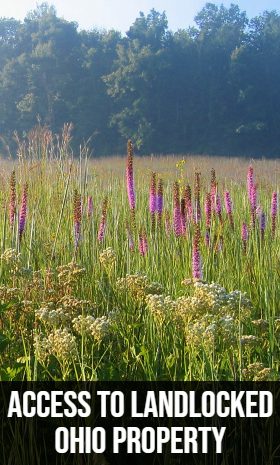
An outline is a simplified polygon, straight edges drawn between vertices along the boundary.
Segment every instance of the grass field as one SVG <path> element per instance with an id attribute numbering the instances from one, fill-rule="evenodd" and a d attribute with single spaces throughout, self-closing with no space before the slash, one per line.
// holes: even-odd
<path id="1" fill-rule="evenodd" d="M 17 161 L 3 160 L 1 164 L 1 199 L 0 228 L 1 234 L 0 379 L 153 380 L 188 380 L 279 379 L 280 291 L 279 280 L 280 260 L 278 196 L 280 173 L 280 161 L 264 160 L 253 161 L 235 158 L 197 157 L 185 155 L 178 157 L 133 157 L 130 145 L 128 158 L 89 159 L 85 150 L 79 159 L 73 159 L 69 152 L 67 132 L 57 140 L 45 128 L 33 132 L 25 144 L 20 142 Z"/>

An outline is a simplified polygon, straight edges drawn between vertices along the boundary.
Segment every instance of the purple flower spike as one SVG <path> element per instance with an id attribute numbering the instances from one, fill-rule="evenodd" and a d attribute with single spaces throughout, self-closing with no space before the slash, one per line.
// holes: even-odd
<path id="1" fill-rule="evenodd" d="M 216 199 L 216 203 L 215 210 L 221 224 L 222 224 L 222 204 L 221 199 L 219 194 L 217 192 Z"/>
<path id="2" fill-rule="evenodd" d="M 202 278 L 202 267 L 200 251 L 200 230 L 198 226 L 196 224 L 193 242 L 192 259 L 192 273 L 193 279 L 197 280 L 201 280 Z"/>
<path id="3" fill-rule="evenodd" d="M 75 188 L 74 195 L 73 207 L 74 219 L 74 240 L 75 248 L 77 248 L 79 244 L 81 237 L 81 231 L 82 211 L 82 207 L 81 196 Z"/>
<path id="4" fill-rule="evenodd" d="M 156 182 L 156 174 L 154 171 L 151 176 L 150 188 L 149 203 L 149 208 L 151 216 L 152 230 L 153 232 L 155 229 L 155 217 L 157 209 L 157 198 L 156 187 L 157 189 Z"/>
<path id="5" fill-rule="evenodd" d="M 277 193 L 275 192 L 272 193 L 271 210 L 272 228 L 272 235 L 273 239 L 275 237 L 276 229 L 276 220 L 278 208 L 278 200 Z"/>
<path id="6" fill-rule="evenodd" d="M 228 215 L 231 214 L 232 214 L 232 204 L 230 195 L 229 191 L 226 191 L 224 197 L 225 201 L 225 205 L 226 211 Z"/>
<path id="7" fill-rule="evenodd" d="M 151 176 L 150 190 L 149 205 L 149 209 L 151 214 L 155 214 L 157 209 L 157 205 L 156 186 L 156 174 L 154 171 Z"/>
<path id="8" fill-rule="evenodd" d="M 181 234 L 185 236 L 187 223 L 186 220 L 186 209 L 185 200 L 183 197 L 181 200 Z"/>
<path id="9" fill-rule="evenodd" d="M 177 237 L 182 235 L 182 228 L 181 217 L 181 213 L 180 206 L 175 205 L 177 206 L 174 207 L 173 216 L 173 220 L 174 230 L 175 234 Z"/>
<path id="10" fill-rule="evenodd" d="M 156 208 L 158 215 L 159 220 L 161 220 L 163 212 L 163 183 L 162 179 L 159 179 L 158 186 L 156 202 Z"/>
<path id="11" fill-rule="evenodd" d="M 248 169 L 247 178 L 247 189 L 248 197 L 250 200 L 251 196 L 251 190 L 254 184 L 254 173 L 252 165 L 250 165 Z"/>
<path id="12" fill-rule="evenodd" d="M 210 235 L 209 231 L 206 231 L 205 236 L 205 244 L 208 249 L 210 246 Z"/>
<path id="13" fill-rule="evenodd" d="M 108 200 L 106 197 L 103 203 L 101 220 L 100 222 L 98 232 L 98 241 L 101 242 L 104 240 L 106 227 L 107 213 L 108 204 Z"/>
<path id="14" fill-rule="evenodd" d="M 162 215 L 163 211 L 163 196 L 159 195 L 157 197 L 157 211 L 159 215 Z"/>
<path id="15" fill-rule="evenodd" d="M 199 249 L 195 248 L 193 249 L 192 260 L 192 270 L 193 278 L 196 279 L 202 279 L 201 263 L 201 259 Z"/>
<path id="16" fill-rule="evenodd" d="M 74 242 L 75 248 L 77 248 L 79 244 L 81 235 L 81 223 L 75 223 L 74 226 Z"/>
<path id="17" fill-rule="evenodd" d="M 200 179 L 201 173 L 197 172 L 195 174 L 195 183 L 194 187 L 195 205 L 194 218 L 194 222 L 197 224 L 201 219 L 201 212 L 200 197 L 201 185 L 201 181 Z"/>
<path id="18" fill-rule="evenodd" d="M 214 211 L 215 209 L 216 200 L 217 190 L 217 184 L 215 168 L 214 170 L 212 167 L 211 172 L 211 210 Z"/>
<path id="19" fill-rule="evenodd" d="M 232 203 L 229 191 L 225 191 L 224 198 L 225 202 L 225 206 L 226 210 L 232 229 L 234 228 L 234 225 L 232 211 Z"/>
<path id="20" fill-rule="evenodd" d="M 135 208 L 135 194 L 134 183 L 133 162 L 133 146 L 131 140 L 129 140 L 127 146 L 127 157 L 126 176 L 127 190 L 128 198 L 130 209 L 134 210 Z"/>
<path id="21" fill-rule="evenodd" d="M 148 250 L 148 245 L 146 233 L 143 231 L 139 236 L 139 251 L 142 256 L 145 256 L 147 254 Z"/>
<path id="22" fill-rule="evenodd" d="M 243 223 L 241 229 L 241 235 L 243 246 L 243 250 L 245 254 L 247 249 L 247 244 L 249 235 L 248 228 L 246 224 L 247 223 Z"/>
<path id="23" fill-rule="evenodd" d="M 188 184 L 185 189 L 185 191 L 184 195 L 187 214 L 188 221 L 191 221 L 193 216 L 192 199 L 191 187 Z"/>
<path id="24" fill-rule="evenodd" d="M 211 195 L 209 192 L 206 196 L 204 208 L 205 212 L 206 222 L 206 227 L 209 229 L 211 225 L 211 220 L 212 206 Z"/>
<path id="25" fill-rule="evenodd" d="M 261 212 L 260 217 L 259 215 L 260 230 L 261 234 L 261 238 L 263 241 L 265 232 L 266 224 L 266 216 L 264 212 Z"/>
<path id="26" fill-rule="evenodd" d="M 24 186 L 21 204 L 21 206 L 19 214 L 19 240 L 21 240 L 25 229 L 26 220 L 27 212 L 27 203 L 28 187 L 27 182 Z"/>
<path id="27" fill-rule="evenodd" d="M 253 227 L 255 227 L 256 218 L 257 202 L 257 188 L 255 184 L 252 184 L 250 188 L 250 197 L 249 197 L 251 209 L 251 222 Z"/>
<path id="28" fill-rule="evenodd" d="M 250 200 L 251 208 L 255 210 L 256 210 L 257 206 L 257 187 L 254 183 L 251 187 L 250 196 Z"/>
<path id="29" fill-rule="evenodd" d="M 14 224 L 15 219 L 16 215 L 16 179 L 15 170 L 13 170 L 11 174 L 10 181 L 10 196 L 9 211 L 9 215 L 10 225 L 13 226 Z"/>

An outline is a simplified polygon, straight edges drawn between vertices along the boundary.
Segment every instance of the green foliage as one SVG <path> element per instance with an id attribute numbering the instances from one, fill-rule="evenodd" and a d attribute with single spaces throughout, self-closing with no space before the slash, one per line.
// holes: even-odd
<path id="1" fill-rule="evenodd" d="M 89 141 L 96 155 L 121 153 L 126 139 L 132 138 L 141 153 L 205 152 L 210 153 L 278 156 L 279 152 L 280 134 L 280 61 L 280 16 L 276 11 L 266 12 L 250 21 L 238 5 L 232 4 L 228 7 L 207 3 L 195 17 L 196 26 L 173 32 L 169 30 L 166 14 L 153 9 L 146 15 L 141 12 L 124 36 L 118 32 L 101 30 L 79 31 L 77 24 L 58 17 L 54 7 L 44 2 L 26 16 L 23 22 L 7 18 L 0 18 L 0 116 L 1 134 L 11 144 L 14 131 L 26 132 L 34 126 L 38 117 L 56 133 L 66 120 L 74 124 L 73 143 L 76 149 L 81 140 Z"/>

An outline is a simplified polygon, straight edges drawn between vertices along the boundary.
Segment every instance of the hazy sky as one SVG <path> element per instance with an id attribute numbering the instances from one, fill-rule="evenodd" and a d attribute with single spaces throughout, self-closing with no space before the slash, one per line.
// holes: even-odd
<path id="1" fill-rule="evenodd" d="M 139 11 L 146 13 L 153 8 L 161 12 L 165 10 L 167 14 L 170 29 L 175 30 L 179 28 L 184 28 L 190 25 L 196 13 L 205 5 L 206 1 L 198 0 L 54 0 L 47 3 L 49 3 L 55 6 L 58 14 L 68 20 L 73 20 L 78 22 L 81 28 L 89 29 L 94 26 L 107 28 L 114 28 L 123 32 L 127 31 L 129 27 L 138 15 Z M 41 1 L 25 0 L 0 0 L 0 17 L 13 17 L 19 19 L 23 19 L 27 12 L 35 8 L 37 3 L 42 3 Z M 212 2 L 218 4 L 223 3 L 228 6 L 232 3 L 238 4 L 242 10 L 246 10 L 249 17 L 255 16 L 266 9 L 270 10 L 273 9 L 280 11 L 280 4 L 279 0 L 235 0 L 215 1 Z"/>

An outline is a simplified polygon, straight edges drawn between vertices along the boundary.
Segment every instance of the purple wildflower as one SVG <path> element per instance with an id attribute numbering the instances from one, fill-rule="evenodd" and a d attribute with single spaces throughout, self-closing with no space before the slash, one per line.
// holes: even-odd
<path id="1" fill-rule="evenodd" d="M 211 208 L 212 204 L 211 199 L 211 194 L 209 193 L 207 193 L 205 201 L 204 209 L 205 211 L 206 223 L 206 227 L 209 229 L 211 225 L 211 214 L 212 210 Z"/>
<path id="2" fill-rule="evenodd" d="M 192 199 L 191 188 L 188 184 L 185 189 L 184 195 L 186 208 L 187 217 L 189 221 L 192 219 L 193 212 L 192 205 Z"/>
<path id="3" fill-rule="evenodd" d="M 28 190 L 28 186 L 27 182 L 24 186 L 22 197 L 20 210 L 19 215 L 19 240 L 21 240 L 25 228 L 27 212 L 27 202 Z"/>
<path id="4" fill-rule="evenodd" d="M 81 236 L 81 223 L 82 215 L 81 196 L 76 189 L 74 192 L 74 203 L 73 201 L 74 211 L 74 240 L 75 248 L 77 248 L 79 244 Z"/>
<path id="5" fill-rule="evenodd" d="M 186 232 L 186 213 L 185 200 L 183 197 L 181 200 L 180 206 L 181 204 L 181 233 L 183 236 Z"/>
<path id="6" fill-rule="evenodd" d="M 155 214 L 157 208 L 156 189 L 156 174 L 154 171 L 151 176 L 150 189 L 149 206 L 150 212 L 151 214 Z"/>
<path id="7" fill-rule="evenodd" d="M 229 220 L 230 224 L 232 228 L 233 229 L 234 229 L 234 225 L 232 211 L 232 203 L 229 191 L 225 191 L 224 198 L 225 202 L 225 206 L 226 210 Z"/>
<path id="8" fill-rule="evenodd" d="M 275 237 L 276 227 L 276 220 L 278 208 L 278 201 L 277 192 L 274 191 L 272 194 L 271 209 L 272 228 L 272 235 L 273 239 Z"/>
<path id="9" fill-rule="evenodd" d="M 197 223 L 201 220 L 201 212 L 200 197 L 201 185 L 200 179 L 201 173 L 197 172 L 195 172 L 195 184 L 194 189 L 195 203 L 194 222 Z"/>
<path id="10" fill-rule="evenodd" d="M 250 188 L 250 198 L 249 196 L 251 211 L 251 222 L 253 227 L 255 227 L 256 216 L 257 202 L 257 186 L 254 184 L 252 184 Z"/>
<path id="11" fill-rule="evenodd" d="M 254 184 L 254 173 L 252 165 L 250 165 L 248 169 L 247 178 L 247 188 L 248 198 L 251 199 L 251 191 Z"/>
<path id="12" fill-rule="evenodd" d="M 10 196 L 9 211 L 9 215 L 10 225 L 13 226 L 14 224 L 16 213 L 16 181 L 15 170 L 13 170 L 11 174 L 10 181 Z"/>
<path id="13" fill-rule="evenodd" d="M 131 140 L 129 140 L 127 146 L 127 159 L 126 174 L 127 190 L 129 205 L 131 210 L 135 210 L 135 195 L 134 182 L 133 161 L 133 145 Z"/>
<path id="14" fill-rule="evenodd" d="M 173 220 L 174 230 L 175 234 L 177 237 L 182 235 L 181 219 L 181 215 L 180 206 L 175 205 L 177 206 L 174 207 L 173 216 Z"/>
<path id="15" fill-rule="evenodd" d="M 158 215 L 159 222 L 161 222 L 163 211 L 163 183 L 162 179 L 159 179 L 157 193 L 156 204 L 156 208 Z"/>
<path id="16" fill-rule="evenodd" d="M 103 202 L 102 209 L 102 213 L 101 220 L 99 225 L 98 234 L 98 241 L 101 242 L 104 240 L 105 234 L 106 225 L 107 215 L 108 201 L 107 197 L 106 197 Z"/>
<path id="17" fill-rule="evenodd" d="M 156 185 L 156 174 L 154 171 L 151 176 L 150 188 L 149 203 L 149 208 L 151 216 L 152 225 L 152 229 L 154 232 L 155 226 L 155 216 L 157 208 L 157 204 Z"/>
<path id="18" fill-rule="evenodd" d="M 263 241 L 265 232 L 266 224 L 266 216 L 264 212 L 261 212 L 260 217 L 259 215 L 260 230 L 261 234 L 261 238 Z"/>
<path id="19" fill-rule="evenodd" d="M 245 222 L 242 223 L 241 232 L 241 236 L 242 240 L 243 248 L 244 253 L 246 253 L 247 248 L 247 244 L 249 235 L 248 228 Z"/>
<path id="20" fill-rule="evenodd" d="M 192 259 L 192 270 L 193 278 L 198 280 L 202 279 L 201 260 L 200 252 L 198 248 L 194 248 L 193 250 Z"/>
<path id="21" fill-rule="evenodd" d="M 217 188 L 216 174 L 215 169 L 212 168 L 211 171 L 211 210 L 214 211 L 215 209 L 216 202 Z"/>
<path id="22" fill-rule="evenodd" d="M 145 231 L 142 231 L 139 236 L 139 251 L 142 256 L 145 256 L 147 254 L 148 250 L 148 246 L 147 237 Z"/>
<path id="23" fill-rule="evenodd" d="M 200 246 L 199 248 L 200 240 L 200 232 L 199 227 L 196 227 L 196 228 L 193 241 L 192 260 L 192 273 L 193 279 L 197 280 L 201 280 L 202 278 L 202 269 L 200 251 Z"/>

